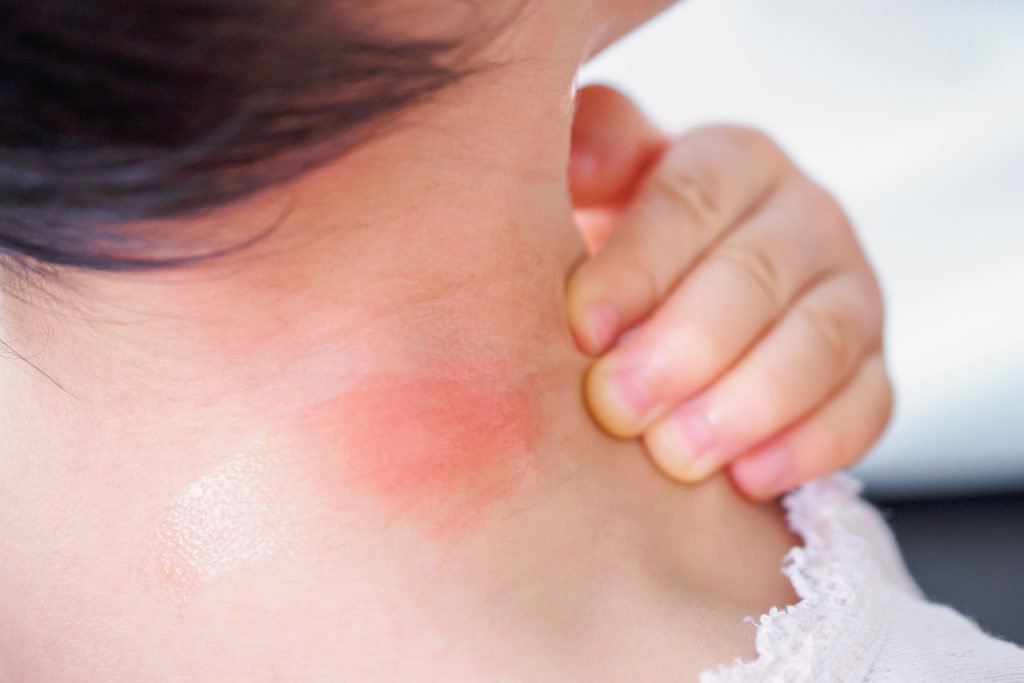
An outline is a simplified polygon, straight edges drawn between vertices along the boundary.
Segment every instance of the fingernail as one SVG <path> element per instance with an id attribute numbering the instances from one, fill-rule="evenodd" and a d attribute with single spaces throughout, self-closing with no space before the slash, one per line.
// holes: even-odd
<path id="1" fill-rule="evenodd" d="M 587 386 L 587 397 L 593 413 L 598 422 L 611 434 L 625 438 L 638 436 L 643 426 L 643 421 L 653 406 L 653 399 L 650 389 L 639 374 L 630 370 L 615 370 L 605 358 L 597 364 L 588 379 Z"/>
<path id="2" fill-rule="evenodd" d="M 639 374 L 631 371 L 627 371 L 619 374 L 613 378 L 609 392 L 613 402 L 616 406 L 621 417 L 627 422 L 638 423 L 645 417 L 652 407 L 652 397 L 649 387 Z"/>
<path id="3" fill-rule="evenodd" d="M 682 481 L 694 483 L 705 479 L 717 469 L 719 463 L 708 453 L 715 441 L 712 424 L 706 415 L 699 411 L 686 411 L 669 417 L 649 431 L 647 439 L 652 454 L 659 465 L 669 476 Z"/>
<path id="4" fill-rule="evenodd" d="M 612 342 L 618 327 L 619 317 L 616 307 L 609 302 L 603 301 L 589 306 L 586 316 L 587 333 L 592 343 L 595 352 L 600 352 L 607 348 Z"/>
<path id="5" fill-rule="evenodd" d="M 780 444 L 773 444 L 753 453 L 735 464 L 734 477 L 738 479 L 742 487 L 751 494 L 772 495 L 779 493 L 789 484 L 792 472 L 792 459 L 790 451 Z"/>

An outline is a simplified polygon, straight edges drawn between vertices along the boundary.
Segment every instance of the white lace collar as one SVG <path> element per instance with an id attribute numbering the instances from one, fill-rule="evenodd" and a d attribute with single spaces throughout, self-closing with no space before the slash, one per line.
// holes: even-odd
<path id="1" fill-rule="evenodd" d="M 701 675 L 700 683 L 776 683 L 834 681 L 858 681 L 864 678 L 882 645 L 887 608 L 883 596 L 883 583 L 867 542 L 852 531 L 849 516 L 862 505 L 858 499 L 861 484 L 848 476 L 840 475 L 807 484 L 784 500 L 791 528 L 804 539 L 804 546 L 793 548 L 786 556 L 783 569 L 801 601 L 783 609 L 774 608 L 757 620 L 756 647 L 758 658 L 751 662 L 737 661 Z"/>

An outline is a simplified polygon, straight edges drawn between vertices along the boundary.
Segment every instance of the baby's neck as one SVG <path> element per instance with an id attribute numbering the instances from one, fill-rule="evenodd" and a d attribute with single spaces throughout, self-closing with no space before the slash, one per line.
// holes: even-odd
<path id="1" fill-rule="evenodd" d="M 120 678 L 232 680 L 244 676 L 231 662 L 272 661 L 300 679 L 479 678 L 499 669 L 520 678 L 594 679 L 615 668 L 640 680 L 664 670 L 682 678 L 688 670 L 729 659 L 750 645 L 741 616 L 762 611 L 789 592 L 776 567 L 790 541 L 774 509 L 745 505 L 722 479 L 698 489 L 681 489 L 657 476 L 636 444 L 611 441 L 593 427 L 578 391 L 588 362 L 573 346 L 562 311 L 564 277 L 583 251 L 573 231 L 562 176 L 546 168 L 531 174 L 491 166 L 471 178 L 433 160 L 434 174 L 388 184 L 370 170 L 397 150 L 370 146 L 341 165 L 309 175 L 295 191 L 271 194 L 243 208 L 255 217 L 286 216 L 278 231 L 245 253 L 190 270 L 162 274 L 68 279 L 72 287 L 37 307 L 9 298 L 6 338 L 47 377 L 13 361 L 3 365 L 5 458 L 0 479 L 0 535 L 6 542 L 0 580 L 0 610 L 31 646 L 63 643 L 35 659 L 109 678 L 109 661 L 121 659 Z M 62 611 L 37 609 L 62 595 Z M 219 656 L 202 657 L 210 641 L 218 643 Z M 133 651 L 146 670 L 122 660 Z M 54 681 L 46 672 L 22 678 Z M 231 219 L 212 214 L 207 225 Z"/>
<path id="2" fill-rule="evenodd" d="M 790 542 L 774 509 L 746 505 L 721 478 L 699 489 L 681 489 L 658 476 L 637 446 L 602 436 L 586 415 L 578 386 L 589 361 L 574 350 L 561 311 L 561 278 L 541 278 L 543 255 L 472 263 L 473 276 L 453 281 L 450 268 L 386 278 L 334 299 L 285 279 L 230 286 L 259 299 L 247 306 L 204 295 L 199 281 L 176 283 L 193 291 L 194 311 L 139 315 L 138 326 L 116 317 L 91 317 L 92 335 L 59 336 L 33 361 L 65 386 L 62 392 L 34 373 L 9 374 L 7 445 L 0 536 L 10 542 L 0 580 L 0 607 L 27 641 L 64 643 L 37 658 L 101 679 L 127 643 L 143 665 L 121 661 L 117 674 L 125 679 L 275 680 L 237 669 L 238 661 L 269 662 L 301 680 L 484 679 L 497 670 L 525 680 L 655 679 L 669 670 L 675 679 L 749 651 L 752 633 L 741 620 L 787 598 L 777 565 Z M 65 592 L 60 614 L 33 608 Z M 221 327 L 204 306 L 222 302 Z M 133 291 L 171 286 L 160 276 Z M 218 643 L 218 656 L 203 656 L 210 641 Z M 35 680 L 60 680 L 45 670 Z M 326 268 L 306 281 L 331 277 Z"/>

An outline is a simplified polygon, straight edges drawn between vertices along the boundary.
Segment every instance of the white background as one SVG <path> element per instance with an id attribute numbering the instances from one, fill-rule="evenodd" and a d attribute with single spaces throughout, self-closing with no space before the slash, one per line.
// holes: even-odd
<path id="1" fill-rule="evenodd" d="M 876 493 L 931 493 L 1024 488 L 1024 226 L 1024 3 L 1016 0 L 690 0 L 606 52 L 585 71 L 583 80 L 609 82 L 629 92 L 664 126 L 675 131 L 700 122 L 724 120 L 754 124 L 771 132 L 806 170 L 830 188 L 847 207 L 882 278 L 889 305 L 888 350 L 898 392 L 897 416 L 890 432 L 859 472 Z"/>

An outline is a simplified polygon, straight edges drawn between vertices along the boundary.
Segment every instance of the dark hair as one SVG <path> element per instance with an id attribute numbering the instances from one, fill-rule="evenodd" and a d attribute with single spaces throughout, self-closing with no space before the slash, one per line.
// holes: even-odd
<path id="1" fill-rule="evenodd" d="M 365 25 L 371 0 L 0 0 L 0 251 L 16 261 L 112 270 L 159 267 L 203 256 L 146 257 L 147 249 L 160 239 L 123 228 L 129 222 L 182 216 L 223 204 L 286 179 L 358 143 L 390 115 L 462 77 L 450 57 L 458 46 L 448 40 L 386 38 Z"/>

